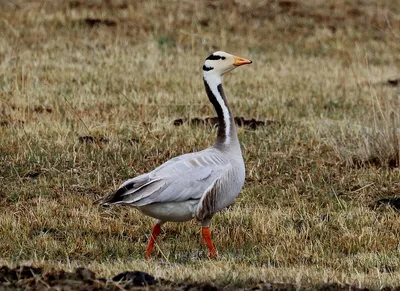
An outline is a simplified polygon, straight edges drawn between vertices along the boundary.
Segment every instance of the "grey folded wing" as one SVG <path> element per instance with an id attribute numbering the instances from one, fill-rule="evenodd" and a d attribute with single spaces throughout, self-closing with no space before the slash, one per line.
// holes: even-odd
<path id="1" fill-rule="evenodd" d="M 150 173 L 144 174 L 129 180 L 123 183 L 116 192 L 97 201 L 104 205 L 117 204 L 128 204 L 134 206 L 142 206 L 154 203 L 171 202 L 179 202 L 194 199 L 200 199 L 208 192 L 212 189 L 217 180 L 229 170 L 231 165 L 217 155 L 203 151 L 198 153 L 184 155 L 173 159 L 165 163 Z"/>

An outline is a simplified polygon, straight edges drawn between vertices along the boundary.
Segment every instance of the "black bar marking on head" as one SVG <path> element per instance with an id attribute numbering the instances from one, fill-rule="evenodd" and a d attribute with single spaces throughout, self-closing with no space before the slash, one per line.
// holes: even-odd
<path id="1" fill-rule="evenodd" d="M 225 60 L 226 58 L 225 56 L 221 56 L 212 54 L 213 55 L 211 55 L 205 59 L 208 60 L 221 60 L 219 59 Z"/>
<path id="2" fill-rule="evenodd" d="M 203 65 L 203 70 L 205 71 L 209 71 L 215 68 L 211 67 L 208 67 L 205 65 Z"/>

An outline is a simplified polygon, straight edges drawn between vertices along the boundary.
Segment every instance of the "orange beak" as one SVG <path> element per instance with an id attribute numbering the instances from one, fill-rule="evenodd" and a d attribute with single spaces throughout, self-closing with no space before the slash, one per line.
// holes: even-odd
<path id="1" fill-rule="evenodd" d="M 246 59 L 235 56 L 233 56 L 234 60 L 234 64 L 232 65 L 237 66 L 239 66 L 247 64 L 251 64 L 253 62 L 250 60 Z"/>

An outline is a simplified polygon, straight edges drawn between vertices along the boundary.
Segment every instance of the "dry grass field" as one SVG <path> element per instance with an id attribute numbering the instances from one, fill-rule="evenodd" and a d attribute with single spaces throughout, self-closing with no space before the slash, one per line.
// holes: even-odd
<path id="1" fill-rule="evenodd" d="M 400 285 L 400 215 L 392 207 L 376 206 L 377 199 L 400 196 L 400 84 L 395 79 L 400 77 L 400 7 L 397 0 L 365 0 L 175 1 L 94 1 L 16 1 L 0 0 L 0 265 L 14 266 L 19 264 L 70 269 L 84 265 L 106 277 L 124 270 L 138 269 L 169 280 L 186 279 L 240 285 L 262 281 L 289 282 L 301 286 L 330 282 L 375 288 Z M 216 132 L 214 127 L 190 125 L 174 126 L 174 119 L 215 116 L 204 91 L 201 67 L 206 56 L 217 50 L 223 50 L 252 60 L 253 64 L 226 75 L 224 85 L 234 116 L 275 122 L 255 130 L 243 126 L 239 130 L 247 172 L 245 186 L 234 205 L 214 217 L 212 224 L 213 239 L 219 252 L 218 260 L 208 260 L 197 222 L 165 225 L 152 260 L 144 261 L 144 250 L 154 220 L 128 208 L 100 208 L 91 202 L 114 190 L 125 179 L 150 170 L 176 155 L 203 149 L 213 143 Z"/>

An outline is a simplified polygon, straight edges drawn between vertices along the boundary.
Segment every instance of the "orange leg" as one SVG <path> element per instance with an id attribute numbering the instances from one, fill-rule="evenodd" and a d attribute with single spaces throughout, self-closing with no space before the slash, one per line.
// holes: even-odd
<path id="1" fill-rule="evenodd" d="M 202 235 L 206 242 L 208 248 L 210 252 L 208 256 L 211 260 L 211 258 L 215 258 L 217 256 L 217 252 L 215 248 L 211 239 L 211 235 L 210 228 L 208 227 L 204 227 L 203 225 L 202 230 Z"/>
<path id="2" fill-rule="evenodd" d="M 152 253 L 156 240 L 157 236 L 161 233 L 161 227 L 160 223 L 156 223 L 153 228 L 149 241 L 147 246 L 146 253 L 145 255 L 146 259 L 150 259 Z"/>

